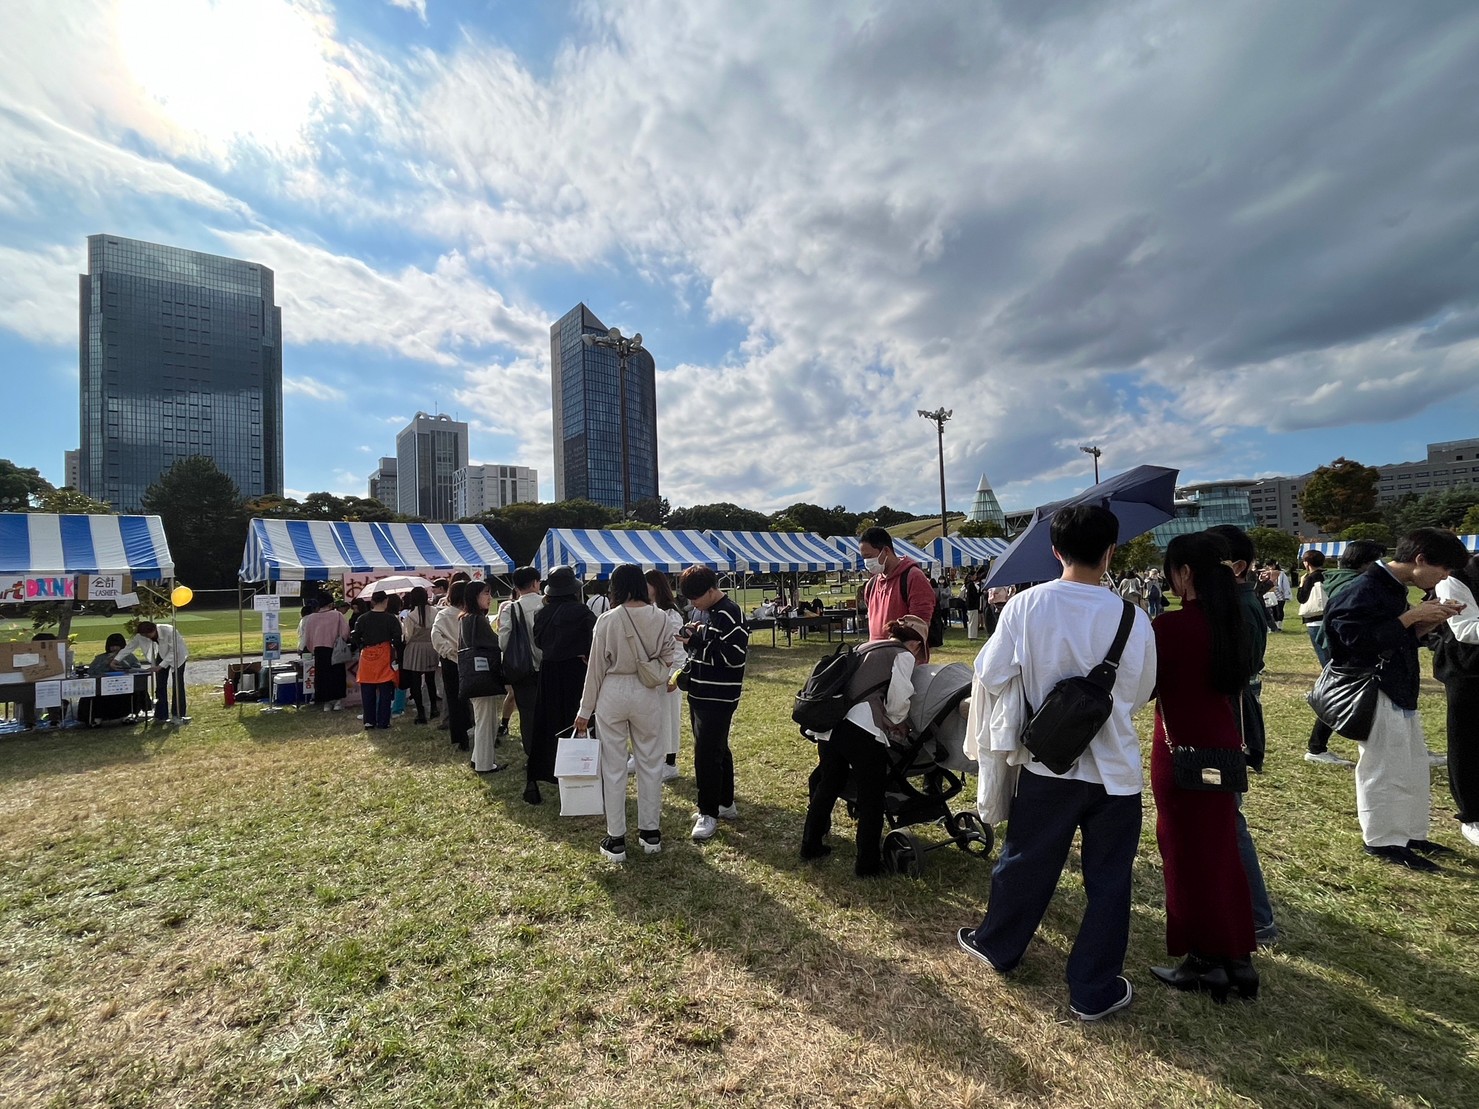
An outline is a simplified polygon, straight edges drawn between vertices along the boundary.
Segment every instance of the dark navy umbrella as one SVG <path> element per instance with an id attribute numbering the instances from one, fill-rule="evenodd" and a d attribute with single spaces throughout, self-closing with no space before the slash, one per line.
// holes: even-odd
<path id="1" fill-rule="evenodd" d="M 1096 485 L 1075 496 L 1037 508 L 1028 525 L 994 563 L 986 583 L 987 587 L 1046 581 L 1060 577 L 1061 565 L 1053 555 L 1050 535 L 1051 521 L 1056 512 L 1067 507 L 1098 503 L 1111 510 L 1119 521 L 1118 543 L 1122 544 L 1173 518 L 1175 486 L 1179 473 L 1177 469 L 1145 465 L 1132 469 Z"/>

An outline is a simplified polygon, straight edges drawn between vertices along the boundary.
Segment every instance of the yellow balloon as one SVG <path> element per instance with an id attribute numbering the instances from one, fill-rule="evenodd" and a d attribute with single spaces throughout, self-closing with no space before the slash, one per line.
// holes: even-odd
<path id="1" fill-rule="evenodd" d="M 193 597 L 193 591 L 188 586 L 182 585 L 177 585 L 170 596 L 175 607 L 184 607 L 189 604 Z"/>

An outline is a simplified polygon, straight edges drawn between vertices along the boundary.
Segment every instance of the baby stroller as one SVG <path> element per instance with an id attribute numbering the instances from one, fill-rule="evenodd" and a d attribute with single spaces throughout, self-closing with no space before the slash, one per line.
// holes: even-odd
<path id="1" fill-rule="evenodd" d="M 907 740 L 890 742 L 885 794 L 885 818 L 890 830 L 885 835 L 882 850 L 884 865 L 891 871 L 917 878 L 923 871 L 927 853 L 953 845 L 963 851 L 985 858 L 994 848 L 994 829 L 982 823 L 973 805 L 953 813 L 949 803 L 963 791 L 966 773 L 976 768 L 964 755 L 966 719 L 963 709 L 970 693 L 973 674 L 971 667 L 957 662 L 943 665 L 926 664 L 915 667 Z M 935 823 L 948 833 L 949 839 L 931 844 L 910 828 Z M 851 782 L 844 796 L 849 814 L 856 817 L 855 792 Z"/>

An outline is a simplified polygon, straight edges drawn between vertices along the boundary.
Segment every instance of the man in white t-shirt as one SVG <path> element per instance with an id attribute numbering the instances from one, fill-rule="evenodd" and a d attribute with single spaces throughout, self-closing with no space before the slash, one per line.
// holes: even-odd
<path id="1" fill-rule="evenodd" d="M 1156 654 L 1149 619 L 1137 608 L 1115 678 L 1113 713 L 1073 767 L 1056 776 L 1021 746 L 1016 728 L 991 735 L 991 751 L 981 750 L 980 758 L 1003 757 L 1021 768 L 1004 842 L 992 878 L 988 910 L 979 927 L 959 929 L 956 940 L 963 949 L 1004 975 L 1020 963 L 1053 895 L 1076 832 L 1082 831 L 1081 860 L 1088 903 L 1067 966 L 1071 1011 L 1082 1020 L 1095 1020 L 1129 1006 L 1134 990 L 1122 973 L 1129 933 L 1132 867 L 1140 835 L 1143 780 L 1139 742 L 1131 716 L 1148 702 L 1155 688 Z M 1055 514 L 1051 527 L 1053 550 L 1063 568 L 1060 578 L 1014 596 L 1003 610 L 995 633 L 976 661 L 976 674 L 992 698 L 1024 698 L 1028 706 L 1040 706 L 1061 679 L 1086 675 L 1110 653 L 1126 604 L 1100 583 L 1114 552 L 1119 521 L 1103 506 L 1068 507 Z"/>

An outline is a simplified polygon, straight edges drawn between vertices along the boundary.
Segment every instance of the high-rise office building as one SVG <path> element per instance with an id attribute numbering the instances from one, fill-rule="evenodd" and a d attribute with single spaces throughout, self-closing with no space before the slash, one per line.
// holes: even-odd
<path id="1" fill-rule="evenodd" d="M 211 458 L 247 498 L 283 492 L 281 313 L 274 303 L 274 271 L 254 263 L 103 234 L 88 236 L 88 273 L 79 276 L 80 324 L 80 408 L 79 489 L 124 511 L 137 510 L 147 489 L 177 461 L 200 454 Z"/>
<path id="2" fill-rule="evenodd" d="M 519 502 L 538 502 L 538 476 L 536 468 L 488 464 L 483 465 L 470 465 L 457 471 L 454 477 L 454 506 L 457 519 L 474 516 Z"/>
<path id="3" fill-rule="evenodd" d="M 582 302 L 550 326 L 556 500 L 585 498 L 621 510 L 640 500 L 659 496 L 655 363 L 649 351 L 639 350 L 625 360 L 625 374 L 618 351 L 586 342 L 586 336 L 608 336 L 608 330 Z"/>
<path id="4" fill-rule="evenodd" d="M 454 498 L 455 472 L 468 466 L 468 425 L 445 414 L 430 415 L 418 411 L 413 419 L 397 436 L 397 511 L 403 515 L 420 517 L 433 522 L 448 522 L 456 520 Z"/>
<path id="5" fill-rule="evenodd" d="M 64 451 L 65 486 L 74 489 L 80 489 L 80 451 L 75 449 Z"/>
<path id="6" fill-rule="evenodd" d="M 369 477 L 368 488 L 368 498 L 376 500 L 393 511 L 398 511 L 398 502 L 397 459 L 393 457 L 380 457 L 378 470 Z"/>

